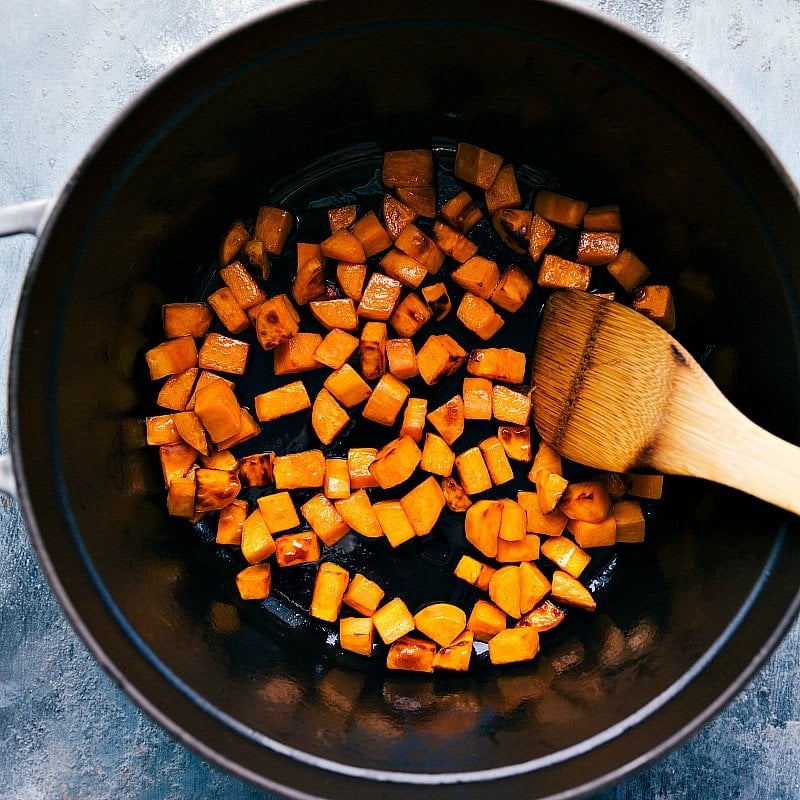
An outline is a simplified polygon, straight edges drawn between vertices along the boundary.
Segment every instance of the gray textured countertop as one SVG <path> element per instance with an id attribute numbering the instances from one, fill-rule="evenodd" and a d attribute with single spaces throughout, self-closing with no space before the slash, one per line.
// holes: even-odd
<path id="1" fill-rule="evenodd" d="M 65 620 L 41 574 L 15 506 L 2 497 L 0 525 L 0 800 L 139 798 L 257 798 L 263 795 L 199 759 L 153 724 L 101 672 Z M 0 36 L 0 206 L 55 195 L 103 127 L 125 103 L 187 49 L 272 4 L 269 0 L 134 0 L 3 0 Z M 642 32 L 678 55 L 719 88 L 755 125 L 800 184 L 800 3 L 796 0 L 583 0 L 579 2 Z M 603 800 L 639 798 L 720 800 L 724 798 L 800 799 L 800 622 L 759 675 L 722 714 L 674 753 L 629 781 L 596 797 Z M 0 445 L 7 450 L 6 381 L 10 335 L 16 299 L 33 245 L 29 237 L 0 240 Z"/>

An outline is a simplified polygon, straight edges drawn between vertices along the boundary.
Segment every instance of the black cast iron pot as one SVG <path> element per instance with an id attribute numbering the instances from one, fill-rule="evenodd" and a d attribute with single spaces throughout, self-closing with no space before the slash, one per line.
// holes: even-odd
<path id="1" fill-rule="evenodd" d="M 795 520 L 742 495 L 690 480 L 670 480 L 644 545 L 607 554 L 596 584 L 600 610 L 569 621 L 532 666 L 478 671 L 466 676 L 391 674 L 338 656 L 296 606 L 278 596 L 255 608 L 235 600 L 231 569 L 205 534 L 166 517 L 157 462 L 136 440 L 136 420 L 153 411 L 153 389 L 143 370 L 142 353 L 159 339 L 159 304 L 203 293 L 221 230 L 265 202 L 306 201 L 377 165 L 382 148 L 447 146 L 464 139 L 541 170 L 551 184 L 595 202 L 621 203 L 628 243 L 663 281 L 677 287 L 680 339 L 712 368 L 736 362 L 733 400 L 763 426 L 792 441 L 798 441 L 798 280 L 800 276 L 800 214 L 795 191 L 766 147 L 730 107 L 682 67 L 644 42 L 590 15 L 550 2 L 407 2 L 400 5 L 334 0 L 284 7 L 206 46 L 158 81 L 119 118 L 88 156 L 45 218 L 23 293 L 13 343 L 10 407 L 14 472 L 28 528 L 54 591 L 80 634 L 116 682 L 174 735 L 209 759 L 260 786 L 292 796 L 402 798 L 426 786 L 441 800 L 491 794 L 495 798 L 574 797 L 619 778 L 669 750 L 729 700 L 763 661 L 792 621 L 800 601 L 800 547 Z M 416 553 L 424 575 L 432 558 Z"/>

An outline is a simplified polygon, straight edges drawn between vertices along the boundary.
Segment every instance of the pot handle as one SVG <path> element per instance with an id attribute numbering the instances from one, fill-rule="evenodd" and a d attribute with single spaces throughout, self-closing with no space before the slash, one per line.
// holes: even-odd
<path id="1" fill-rule="evenodd" d="M 6 207 L 0 209 L 0 238 L 15 234 L 30 233 L 38 236 L 48 216 L 52 204 L 52 200 L 37 200 Z M 17 488 L 13 465 L 10 453 L 0 453 L 0 491 L 17 498 Z"/>

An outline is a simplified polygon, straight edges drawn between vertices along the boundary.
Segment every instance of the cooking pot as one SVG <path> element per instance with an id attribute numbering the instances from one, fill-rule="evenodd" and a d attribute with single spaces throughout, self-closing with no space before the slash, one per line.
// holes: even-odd
<path id="1" fill-rule="evenodd" d="M 726 385 L 736 403 L 769 430 L 797 442 L 798 378 L 797 290 L 800 229 L 797 196 L 773 156 L 739 116 L 683 67 L 610 24 L 558 3 L 408 3 L 396 10 L 341 0 L 293 6 L 264 17 L 205 47 L 153 85 L 98 142 L 51 209 L 37 203 L 2 215 L 4 230 L 37 230 L 39 239 L 22 295 L 13 343 L 10 402 L 13 473 L 26 523 L 54 592 L 99 662 L 146 711 L 203 756 L 264 788 L 295 796 L 402 798 L 417 788 L 433 788 L 443 800 L 491 791 L 499 798 L 577 796 L 615 779 L 667 751 L 732 697 L 776 644 L 798 610 L 800 548 L 794 519 L 734 492 L 690 480 L 670 479 L 644 545 L 609 554 L 598 614 L 575 621 L 548 641 L 535 664 L 462 676 L 386 674 L 375 664 L 344 663 L 323 646 L 301 612 L 278 599 L 256 609 L 237 602 L 227 578 L 231 570 L 203 534 L 166 517 L 161 480 L 152 453 L 139 446 L 137 421 L 153 410 L 153 391 L 143 366 L 143 351 L 159 340 L 159 305 L 202 289 L 220 233 L 232 219 L 279 198 L 303 176 L 336 173 L 331 164 L 366 163 L 383 149 L 471 141 L 542 170 L 569 193 L 623 205 L 626 239 L 663 281 L 677 287 L 680 337 Z"/>

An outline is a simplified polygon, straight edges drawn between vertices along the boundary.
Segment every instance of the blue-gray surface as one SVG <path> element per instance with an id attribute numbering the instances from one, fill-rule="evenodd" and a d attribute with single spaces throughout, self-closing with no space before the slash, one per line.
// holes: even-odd
<path id="1" fill-rule="evenodd" d="M 15 507 L 4 499 L 0 511 L 0 800 L 139 798 L 145 800 L 172 798 L 260 798 L 265 796 L 196 757 L 150 722 L 102 673 L 64 619 L 43 578 Z M 3 0 L 0 33 L 0 206 L 55 195 L 100 130 L 126 102 L 188 48 L 275 3 L 261 0 Z M 581 0 L 585 4 L 655 39 L 707 77 L 750 118 L 800 184 L 800 2 L 796 0 Z M 800 623 L 796 625 L 760 674 L 722 714 L 673 754 L 626 782 L 597 796 L 594 800 L 720 798 L 800 799 Z M 0 241 L 0 386 L 0 443 L 7 448 L 5 390 L 10 332 L 17 295 L 33 245 L 27 237 Z"/>

